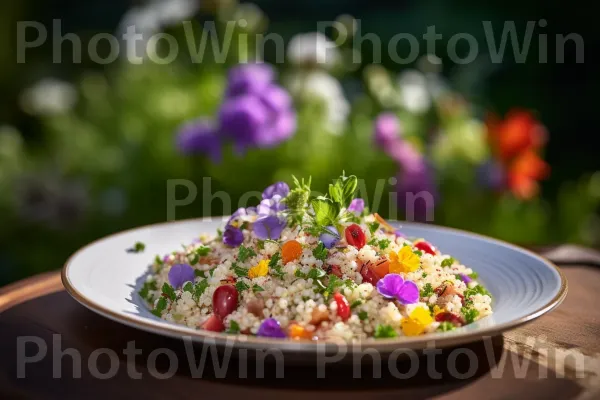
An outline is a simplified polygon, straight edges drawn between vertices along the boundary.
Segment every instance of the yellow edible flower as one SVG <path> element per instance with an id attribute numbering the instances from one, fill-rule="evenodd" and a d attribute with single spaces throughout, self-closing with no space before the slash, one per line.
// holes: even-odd
<path id="1" fill-rule="evenodd" d="M 444 312 L 444 309 L 436 305 L 433 308 L 433 312 L 434 316 L 438 315 L 440 313 Z"/>
<path id="2" fill-rule="evenodd" d="M 393 251 L 389 253 L 390 262 L 389 273 L 407 273 L 412 272 L 418 269 L 420 265 L 420 257 L 412 251 L 411 246 L 405 246 L 397 253 Z"/>
<path id="3" fill-rule="evenodd" d="M 430 312 L 422 307 L 418 307 L 413 310 L 409 316 L 409 317 L 402 320 L 401 325 L 403 332 L 406 336 L 416 336 L 420 335 L 425 331 L 426 327 L 432 323 L 433 319 L 430 314 Z"/>
<path id="4" fill-rule="evenodd" d="M 269 270 L 268 265 L 270 260 L 261 260 L 257 265 L 249 269 L 248 274 L 248 278 L 253 279 L 259 277 L 265 276 L 267 275 Z"/>

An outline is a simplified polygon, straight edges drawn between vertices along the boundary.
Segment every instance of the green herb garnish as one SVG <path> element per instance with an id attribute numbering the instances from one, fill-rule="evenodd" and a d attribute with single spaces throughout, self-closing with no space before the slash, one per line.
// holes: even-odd
<path id="1" fill-rule="evenodd" d="M 387 325 L 383 325 L 379 324 L 376 328 L 374 336 L 376 338 L 392 338 L 397 337 L 397 333 L 396 332 L 391 326 Z"/>
<path id="2" fill-rule="evenodd" d="M 151 295 L 150 297 L 149 293 L 152 289 L 152 291 L 158 290 L 157 289 L 156 281 L 146 281 L 138 293 L 144 299 L 148 301 L 152 300 L 151 299 Z"/>
<path id="3" fill-rule="evenodd" d="M 166 295 L 167 297 L 173 301 L 177 300 L 176 299 L 176 294 L 174 289 L 172 286 L 165 282 L 162 287 L 162 293 Z"/>
<path id="4" fill-rule="evenodd" d="M 239 277 L 247 277 L 248 275 L 248 269 L 237 266 L 237 264 L 233 263 L 232 268 L 235 274 Z"/>
<path id="5" fill-rule="evenodd" d="M 378 245 L 381 250 L 385 250 L 390 244 L 392 242 L 388 239 L 381 239 Z"/>
<path id="6" fill-rule="evenodd" d="M 368 313 L 365 311 L 360 311 L 358 314 L 359 319 L 362 321 L 366 320 L 367 318 L 368 320 Z"/>
<path id="7" fill-rule="evenodd" d="M 350 305 L 351 309 L 353 309 L 361 305 L 362 304 L 362 300 L 356 300 Z"/>
<path id="8" fill-rule="evenodd" d="M 154 315 L 160 318 L 162 316 L 162 312 L 166 309 L 167 305 L 167 301 L 164 297 L 160 297 L 157 303 L 155 308 L 151 311 Z"/>
<path id="9" fill-rule="evenodd" d="M 255 256 L 256 256 L 256 252 L 252 249 L 241 245 L 240 246 L 238 253 L 238 259 L 240 262 L 244 262 L 249 258 Z"/>
<path id="10" fill-rule="evenodd" d="M 323 242 L 319 242 L 319 244 L 314 248 L 312 253 L 315 258 L 324 262 L 326 259 L 328 254 L 328 250 L 325 246 Z"/>
<path id="11" fill-rule="evenodd" d="M 231 334 L 236 334 L 240 333 L 240 329 L 239 325 L 236 321 L 232 320 L 231 319 L 229 328 L 226 332 L 226 333 Z"/>
<path id="12" fill-rule="evenodd" d="M 183 291 L 193 293 L 193 283 L 191 282 L 186 282 L 182 289 Z"/>
<path id="13" fill-rule="evenodd" d="M 423 288 L 420 292 L 420 298 L 429 297 L 434 294 L 434 290 L 431 284 L 430 283 L 426 283 Z"/>
<path id="14" fill-rule="evenodd" d="M 413 253 L 419 256 L 419 257 L 423 255 L 423 252 L 420 250 L 415 250 Z"/>
<path id="15" fill-rule="evenodd" d="M 373 223 L 368 223 L 368 227 L 371 234 L 372 235 L 379 229 L 380 225 L 380 223 L 378 222 L 371 222 Z"/>
<path id="16" fill-rule="evenodd" d="M 136 242 L 133 247 L 130 248 L 126 250 L 127 252 L 132 253 L 140 253 L 144 251 L 146 247 L 146 246 L 144 243 L 140 242 Z"/>
<path id="17" fill-rule="evenodd" d="M 238 280 L 235 285 L 236 290 L 239 292 L 245 291 L 246 290 L 250 288 L 243 280 Z"/>
<path id="18" fill-rule="evenodd" d="M 198 303 L 199 299 L 204 293 L 209 286 L 209 285 L 206 279 L 203 279 L 194 286 L 193 299 Z"/>
<path id="19" fill-rule="evenodd" d="M 480 313 L 476 309 L 467 307 L 463 307 L 461 310 L 465 318 L 465 321 L 469 324 L 475 321 L 475 320 L 479 314 Z"/>
<path id="20" fill-rule="evenodd" d="M 252 291 L 255 293 L 265 291 L 263 290 L 265 289 L 260 286 L 256 284 L 255 283 L 252 287 Z"/>
<path id="21" fill-rule="evenodd" d="M 442 267 L 449 267 L 453 265 L 455 261 L 455 259 L 451 257 L 449 258 L 447 258 L 442 261 L 441 264 Z"/>
<path id="22" fill-rule="evenodd" d="M 456 327 L 454 324 L 448 321 L 443 321 L 439 326 L 437 329 L 439 331 L 445 332 L 454 330 Z"/>

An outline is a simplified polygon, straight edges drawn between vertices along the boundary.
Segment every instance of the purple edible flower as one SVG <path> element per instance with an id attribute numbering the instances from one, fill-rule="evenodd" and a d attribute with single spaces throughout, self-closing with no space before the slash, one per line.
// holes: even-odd
<path id="1" fill-rule="evenodd" d="M 359 215 L 364 211 L 365 205 L 364 200 L 361 198 L 356 198 L 351 201 L 351 202 L 347 210 L 357 215 Z"/>
<path id="2" fill-rule="evenodd" d="M 384 297 L 390 299 L 395 298 L 403 305 L 416 303 L 419 299 L 419 290 L 417 286 L 414 282 L 404 280 L 401 275 L 390 273 L 385 276 L 377 282 L 377 291 Z"/>
<path id="3" fill-rule="evenodd" d="M 322 233 L 319 237 L 319 239 L 327 249 L 331 249 L 333 247 L 339 242 L 340 238 L 339 232 L 338 231 L 335 226 L 328 226 L 325 228 L 327 232 Z"/>
<path id="4" fill-rule="evenodd" d="M 279 239 L 283 230 L 286 226 L 286 220 L 284 217 L 273 214 L 269 215 L 260 216 L 253 224 L 253 230 L 255 234 L 259 239 L 264 240 L 270 239 L 273 240 Z"/>
<path id="5" fill-rule="evenodd" d="M 238 228 L 231 225 L 227 225 L 223 233 L 223 243 L 229 246 L 233 247 L 237 247 L 243 242 L 244 238 L 243 232 Z"/>
<path id="6" fill-rule="evenodd" d="M 262 196 L 263 199 L 271 199 L 274 195 L 278 195 L 282 198 L 286 197 L 290 193 L 290 189 L 286 182 L 278 182 L 271 185 L 264 190 Z"/>
<path id="7" fill-rule="evenodd" d="M 185 282 L 193 282 L 195 278 L 194 269 L 190 265 L 186 264 L 176 264 L 171 267 L 168 273 L 169 282 L 173 287 L 177 289 L 182 287 Z"/>
<path id="8" fill-rule="evenodd" d="M 257 336 L 263 337 L 278 338 L 285 338 L 286 336 L 285 332 L 282 329 L 279 322 L 273 318 L 266 318 L 262 323 L 259 328 L 257 332 Z"/>
<path id="9" fill-rule="evenodd" d="M 214 123 L 206 119 L 198 119 L 198 120 L 190 122 L 182 126 L 178 132 L 176 140 L 178 149 L 180 153 L 187 155 L 195 154 L 199 153 L 206 154 L 213 162 L 218 163 L 221 159 L 221 143 Z"/>
<path id="10" fill-rule="evenodd" d="M 465 284 L 470 284 L 468 283 L 472 282 L 472 278 L 465 274 L 462 274 L 462 273 L 458 275 L 460 275 L 461 279 Z"/>

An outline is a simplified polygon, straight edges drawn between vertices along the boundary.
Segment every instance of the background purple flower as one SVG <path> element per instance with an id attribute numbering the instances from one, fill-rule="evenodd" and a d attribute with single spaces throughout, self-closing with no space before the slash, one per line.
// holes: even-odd
<path id="1" fill-rule="evenodd" d="M 274 80 L 275 76 L 274 72 L 271 66 L 267 64 L 261 64 L 256 63 L 252 64 L 242 64 L 230 69 L 228 75 L 228 84 L 225 96 L 232 97 L 250 93 L 258 93 L 263 91 Z"/>
<path id="2" fill-rule="evenodd" d="M 206 119 L 199 119 L 184 125 L 179 131 L 176 138 L 177 148 L 181 153 L 187 155 L 200 153 L 208 155 L 211 160 L 215 163 L 221 161 L 221 142 L 213 122 Z"/>
<path id="3" fill-rule="evenodd" d="M 185 282 L 194 282 L 195 276 L 194 269 L 190 265 L 186 264 L 176 264 L 171 267 L 168 273 L 169 284 L 175 288 L 181 288 Z"/>
<path id="4" fill-rule="evenodd" d="M 262 195 L 263 199 L 271 199 L 274 195 L 278 195 L 282 198 L 286 197 L 290 193 L 290 189 L 286 182 L 278 182 L 271 185 L 264 190 Z"/>
<path id="5" fill-rule="evenodd" d="M 401 134 L 401 129 L 400 122 L 396 115 L 391 113 L 383 113 L 378 116 L 375 122 L 374 135 L 375 142 L 380 146 L 384 148 L 389 144 L 400 138 Z"/>
<path id="6" fill-rule="evenodd" d="M 389 299 L 394 298 L 404 305 L 417 303 L 419 299 L 419 290 L 417 286 L 414 282 L 404 280 L 401 275 L 390 273 L 385 276 L 377 282 L 377 290 L 382 296 Z"/>
<path id="7" fill-rule="evenodd" d="M 276 319 L 272 318 L 266 318 L 261 324 L 257 332 L 257 336 L 263 337 L 280 338 L 285 338 L 286 336 L 285 332 L 282 329 L 279 323 Z"/>

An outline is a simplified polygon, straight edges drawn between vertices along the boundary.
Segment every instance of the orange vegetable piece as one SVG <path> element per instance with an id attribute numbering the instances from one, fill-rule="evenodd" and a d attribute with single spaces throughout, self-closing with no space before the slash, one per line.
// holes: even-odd
<path id="1" fill-rule="evenodd" d="M 375 263 L 371 263 L 370 267 L 373 272 L 380 278 L 382 278 L 389 273 L 389 269 L 390 265 L 389 260 L 386 258 L 382 258 Z"/>
<path id="2" fill-rule="evenodd" d="M 282 261 L 284 265 L 299 258 L 302 253 L 302 246 L 297 240 L 291 240 L 286 242 L 282 245 L 281 252 Z"/>
<path id="3" fill-rule="evenodd" d="M 377 222 L 379 222 L 381 227 L 387 231 L 387 232 L 392 233 L 395 231 L 395 228 L 392 226 L 383 218 L 377 213 L 374 213 L 373 215 Z"/>
<path id="4" fill-rule="evenodd" d="M 293 339 L 311 339 L 312 337 L 312 332 L 309 331 L 303 327 L 296 323 L 291 323 L 288 329 L 288 336 Z"/>

